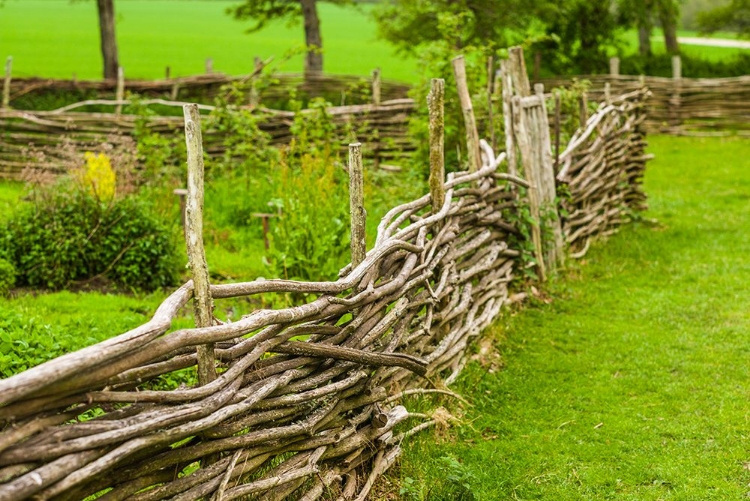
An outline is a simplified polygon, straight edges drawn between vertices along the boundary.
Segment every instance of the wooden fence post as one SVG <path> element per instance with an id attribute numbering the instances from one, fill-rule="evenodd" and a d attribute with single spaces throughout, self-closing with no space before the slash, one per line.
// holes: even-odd
<path id="1" fill-rule="evenodd" d="M 555 131 L 555 155 L 553 169 L 555 176 L 557 175 L 559 168 L 560 145 L 561 135 L 561 96 L 559 91 L 554 92 L 555 108 L 555 125 L 554 123 Z"/>
<path id="2" fill-rule="evenodd" d="M 211 74 L 214 72 L 213 67 L 213 59 L 208 57 L 205 61 L 205 73 L 207 74 Z"/>
<path id="3" fill-rule="evenodd" d="M 376 68 L 376 69 L 372 71 L 372 80 L 371 84 L 372 100 L 372 104 L 376 106 L 380 105 L 381 101 L 381 72 L 380 68 Z"/>
<path id="4" fill-rule="evenodd" d="M 494 125 L 493 94 L 494 96 L 494 65 L 495 59 L 493 55 L 489 55 L 487 63 L 487 93 L 488 115 L 488 130 L 491 144 L 493 149 L 493 152 L 496 151 L 496 145 Z"/>
<path id="5" fill-rule="evenodd" d="M 200 114 L 197 104 L 187 104 L 183 106 L 185 125 L 185 134 L 188 164 L 187 187 L 188 193 L 186 205 L 186 239 L 189 264 L 193 280 L 194 311 L 196 327 L 210 327 L 213 322 L 213 308 L 210 290 L 208 269 L 203 242 L 202 218 L 204 197 L 204 168 L 202 138 L 200 123 Z M 214 344 L 197 345 L 198 369 L 199 385 L 205 385 L 216 379 Z"/>
<path id="6" fill-rule="evenodd" d="M 452 60 L 453 67 L 458 93 L 459 99 L 463 113 L 467 140 L 467 154 L 469 162 L 469 172 L 475 172 L 481 167 L 481 157 L 479 140 L 473 108 L 467 82 L 465 67 L 465 62 L 463 56 L 458 56 Z"/>
<path id="7" fill-rule="evenodd" d="M 171 68 L 170 66 L 166 66 L 165 69 L 165 79 L 168 80 L 171 78 Z"/>
<path id="8" fill-rule="evenodd" d="M 507 160 L 508 169 L 508 173 L 515 176 L 518 175 L 518 162 L 516 148 L 514 125 L 512 114 L 512 99 L 513 93 L 512 80 L 509 67 L 510 65 L 510 60 L 501 60 L 500 68 L 502 93 L 504 130 Z"/>
<path id="9" fill-rule="evenodd" d="M 551 157 L 551 143 L 549 133 L 548 116 L 544 94 L 544 85 L 539 83 L 534 85 L 535 94 L 539 97 L 540 109 L 537 113 L 536 121 L 540 135 L 538 147 L 540 148 L 539 177 L 540 200 L 542 211 L 540 225 L 544 228 L 550 230 L 551 238 L 546 244 L 545 254 L 546 268 L 554 271 L 558 264 L 562 262 L 564 254 L 564 242 L 562 228 L 558 212 L 556 182 L 553 161 Z"/>
<path id="10" fill-rule="evenodd" d="M 579 111 L 580 115 L 580 124 L 581 128 L 585 129 L 585 126 L 588 120 L 588 96 L 586 91 L 583 91 L 580 98 L 580 107 Z"/>
<path id="11" fill-rule="evenodd" d="M 361 143 L 351 143 L 349 146 L 349 183 L 350 203 L 351 259 L 352 269 L 356 268 L 366 257 L 366 242 L 365 238 L 366 218 L 366 212 L 364 206 L 364 178 L 361 148 Z"/>
<path id="12" fill-rule="evenodd" d="M 6 109 L 10 107 L 10 90 L 12 75 L 12 56 L 8 56 L 5 66 L 5 73 L 3 86 L 2 101 L 2 108 Z"/>
<path id="13" fill-rule="evenodd" d="M 612 57 L 609 61 L 609 75 L 612 77 L 618 77 L 620 74 L 620 59 L 617 57 Z"/>
<path id="14" fill-rule="evenodd" d="M 607 105 L 611 104 L 611 87 L 610 82 L 605 82 L 604 89 L 604 100 Z"/>
<path id="15" fill-rule="evenodd" d="M 679 134 L 681 123 L 681 102 L 682 76 L 681 57 L 675 54 L 672 58 L 673 93 L 670 103 L 671 111 L 671 133 L 675 134 Z"/>
<path id="16" fill-rule="evenodd" d="M 120 102 L 124 100 L 124 70 L 120 65 L 117 72 L 116 97 L 116 101 Z M 119 116 L 122 111 L 122 104 L 117 104 L 115 113 Z"/>
<path id="17" fill-rule="evenodd" d="M 444 181 L 445 177 L 444 160 L 444 91 L 445 81 L 441 79 L 431 79 L 431 91 L 428 96 L 430 152 L 430 171 L 429 182 L 431 198 L 432 212 L 437 214 L 445 201 L 445 190 Z"/>

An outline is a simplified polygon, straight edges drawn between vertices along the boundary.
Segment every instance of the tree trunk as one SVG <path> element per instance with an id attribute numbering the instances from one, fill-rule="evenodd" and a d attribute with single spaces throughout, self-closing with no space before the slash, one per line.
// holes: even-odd
<path id="1" fill-rule="evenodd" d="M 317 12 L 316 5 L 316 0 L 300 0 L 304 20 L 305 40 L 308 50 L 305 61 L 304 73 L 306 77 L 312 75 L 318 75 L 322 73 L 323 69 L 323 56 L 320 51 L 322 48 L 322 42 L 320 30 L 320 23 Z"/>
<path id="2" fill-rule="evenodd" d="M 667 53 L 671 55 L 678 55 L 680 51 L 676 33 L 678 12 L 679 12 L 678 6 L 675 4 L 673 0 L 662 0 L 662 1 L 659 7 L 659 20 L 662 26 Z"/>
<path id="3" fill-rule="evenodd" d="M 113 0 L 97 0 L 101 41 L 101 48 L 104 68 L 103 75 L 105 79 L 116 79 L 119 64 L 117 46 L 115 34 L 115 17 Z"/>
<path id="4" fill-rule="evenodd" d="M 652 49 L 650 37 L 651 35 L 651 25 L 641 24 L 638 28 L 639 52 L 642 57 L 647 57 L 652 55 Z"/>

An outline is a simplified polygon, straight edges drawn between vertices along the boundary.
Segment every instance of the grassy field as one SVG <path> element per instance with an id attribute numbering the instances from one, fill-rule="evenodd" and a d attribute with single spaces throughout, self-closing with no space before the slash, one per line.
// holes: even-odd
<path id="1" fill-rule="evenodd" d="M 161 78 L 169 65 L 173 76 L 203 74 L 206 57 L 214 58 L 214 70 L 234 74 L 244 74 L 251 70 L 254 56 L 265 58 L 274 56 L 279 63 L 286 53 L 300 48 L 305 44 L 301 24 L 290 27 L 283 22 L 273 23 L 260 33 L 246 34 L 249 23 L 236 21 L 225 13 L 226 8 L 237 3 L 230 0 L 118 0 L 116 4 L 117 14 L 117 32 L 121 63 L 128 78 Z M 67 0 L 7 0 L 0 10 L 0 56 L 4 62 L 6 55 L 14 55 L 13 74 L 24 77 L 35 76 L 69 78 L 74 74 L 81 79 L 98 79 L 102 75 L 97 22 L 96 3 L 91 1 L 71 2 Z M 327 73 L 368 75 L 376 67 L 381 67 L 383 78 L 413 82 L 417 77 L 415 61 L 395 55 L 393 49 L 383 41 L 376 41 L 374 23 L 364 11 L 369 7 L 347 8 L 321 3 L 319 7 Z M 298 55 L 278 66 L 281 71 L 302 72 L 303 56 Z"/>
<path id="2" fill-rule="evenodd" d="M 491 332 L 503 367 L 493 372 L 489 366 L 472 363 L 457 388 L 475 404 L 466 411 L 464 426 L 448 434 L 440 444 L 427 435 L 409 445 L 400 473 L 405 499 L 548 500 L 723 500 L 750 496 L 750 448 L 747 444 L 750 336 L 750 260 L 750 145 L 746 140 L 654 137 L 649 150 L 657 155 L 647 171 L 646 187 L 652 207 L 646 216 L 659 222 L 633 224 L 608 241 L 595 244 L 583 262 L 571 266 L 563 280 L 551 286 L 552 303 L 541 303 L 504 317 Z"/>
<path id="3" fill-rule="evenodd" d="M 303 45 L 301 25 L 289 26 L 283 22 L 274 22 L 259 33 L 245 34 L 249 23 L 236 21 L 224 13 L 227 7 L 236 3 L 232 0 L 118 0 L 116 4 L 120 60 L 128 78 L 161 78 L 169 65 L 173 76 L 201 74 L 207 57 L 213 58 L 215 70 L 233 74 L 246 74 L 251 67 L 254 56 L 275 57 L 280 71 L 301 72 L 303 59 L 299 51 Z M 72 2 L 68 0 L 7 0 L 0 11 L 0 59 L 14 55 L 13 75 L 24 77 L 37 76 L 63 78 L 98 79 L 101 73 L 96 4 L 90 1 Z M 355 8 L 319 3 L 325 53 L 325 71 L 334 74 L 368 75 L 376 67 L 381 67 L 384 78 L 412 82 L 418 79 L 417 61 L 396 54 L 390 45 L 377 39 L 374 21 L 368 15 L 369 6 Z M 685 45 L 684 53 L 714 60 L 727 60 L 743 50 Z M 624 35 L 625 47 L 632 52 L 637 51 L 637 36 L 633 30 Z M 654 40 L 653 46 L 656 53 L 664 51 L 663 41 Z M 297 55 L 283 62 L 284 55 L 295 50 Z M 696 36 L 695 32 L 683 31 L 680 36 Z M 718 36 L 732 36 L 721 32 Z"/>

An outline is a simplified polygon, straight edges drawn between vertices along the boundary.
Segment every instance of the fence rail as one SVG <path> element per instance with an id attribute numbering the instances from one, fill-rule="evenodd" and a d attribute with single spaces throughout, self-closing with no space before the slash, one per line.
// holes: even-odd
<path id="1" fill-rule="evenodd" d="M 396 460 L 403 439 L 446 418 L 412 413 L 400 404 L 408 394 L 457 396 L 447 390 L 467 361 L 467 347 L 510 301 L 508 286 L 518 272 L 524 248 L 519 203 L 526 181 L 500 171 L 506 154 L 497 155 L 482 142 L 483 161 L 478 171 L 449 174 L 441 204 L 432 205 L 431 194 L 394 208 L 380 222 L 376 243 L 360 264 L 343 268 L 338 281 L 310 283 L 274 280 L 210 286 L 214 299 L 284 292 L 318 295 L 317 299 L 292 308 L 258 310 L 233 323 L 170 331 L 171 322 L 194 294 L 191 281 L 168 297 L 148 323 L 104 342 L 58 358 L 0 382 L 0 498 L 5 500 L 38 499 L 78 499 L 104 492 L 100 499 L 236 499 L 254 495 L 277 500 L 293 498 L 310 501 L 332 491 L 345 499 L 365 500 L 376 478 Z M 600 108 L 561 156 L 564 167 L 557 177 L 569 186 L 571 217 L 561 219 L 570 244 L 612 230 L 644 205 L 640 184 L 646 158 L 643 154 L 642 103 L 648 91 L 639 90 Z M 187 385 L 163 391 L 157 383 L 165 378 L 180 381 L 198 365 L 197 347 L 213 343 L 218 379 L 202 386 Z M 198 461 L 202 467 L 177 476 Z"/>

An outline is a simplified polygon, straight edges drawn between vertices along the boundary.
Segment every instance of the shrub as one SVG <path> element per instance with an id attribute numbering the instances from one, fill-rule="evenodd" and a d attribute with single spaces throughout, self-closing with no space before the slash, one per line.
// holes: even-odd
<path id="1" fill-rule="evenodd" d="M 0 296 L 6 296 L 10 290 L 16 283 L 16 270 L 12 263 L 5 259 L 0 258 Z"/>
<path id="2" fill-rule="evenodd" d="M 19 284 L 58 289 L 77 282 L 103 278 L 124 286 L 150 290 L 175 283 L 177 278 L 178 260 L 170 232 L 150 214 L 142 202 L 135 198 L 113 199 L 105 203 L 85 191 L 58 186 L 38 194 L 34 204 L 19 210 L 7 223 L 2 233 L 0 247 L 17 268 Z"/>

